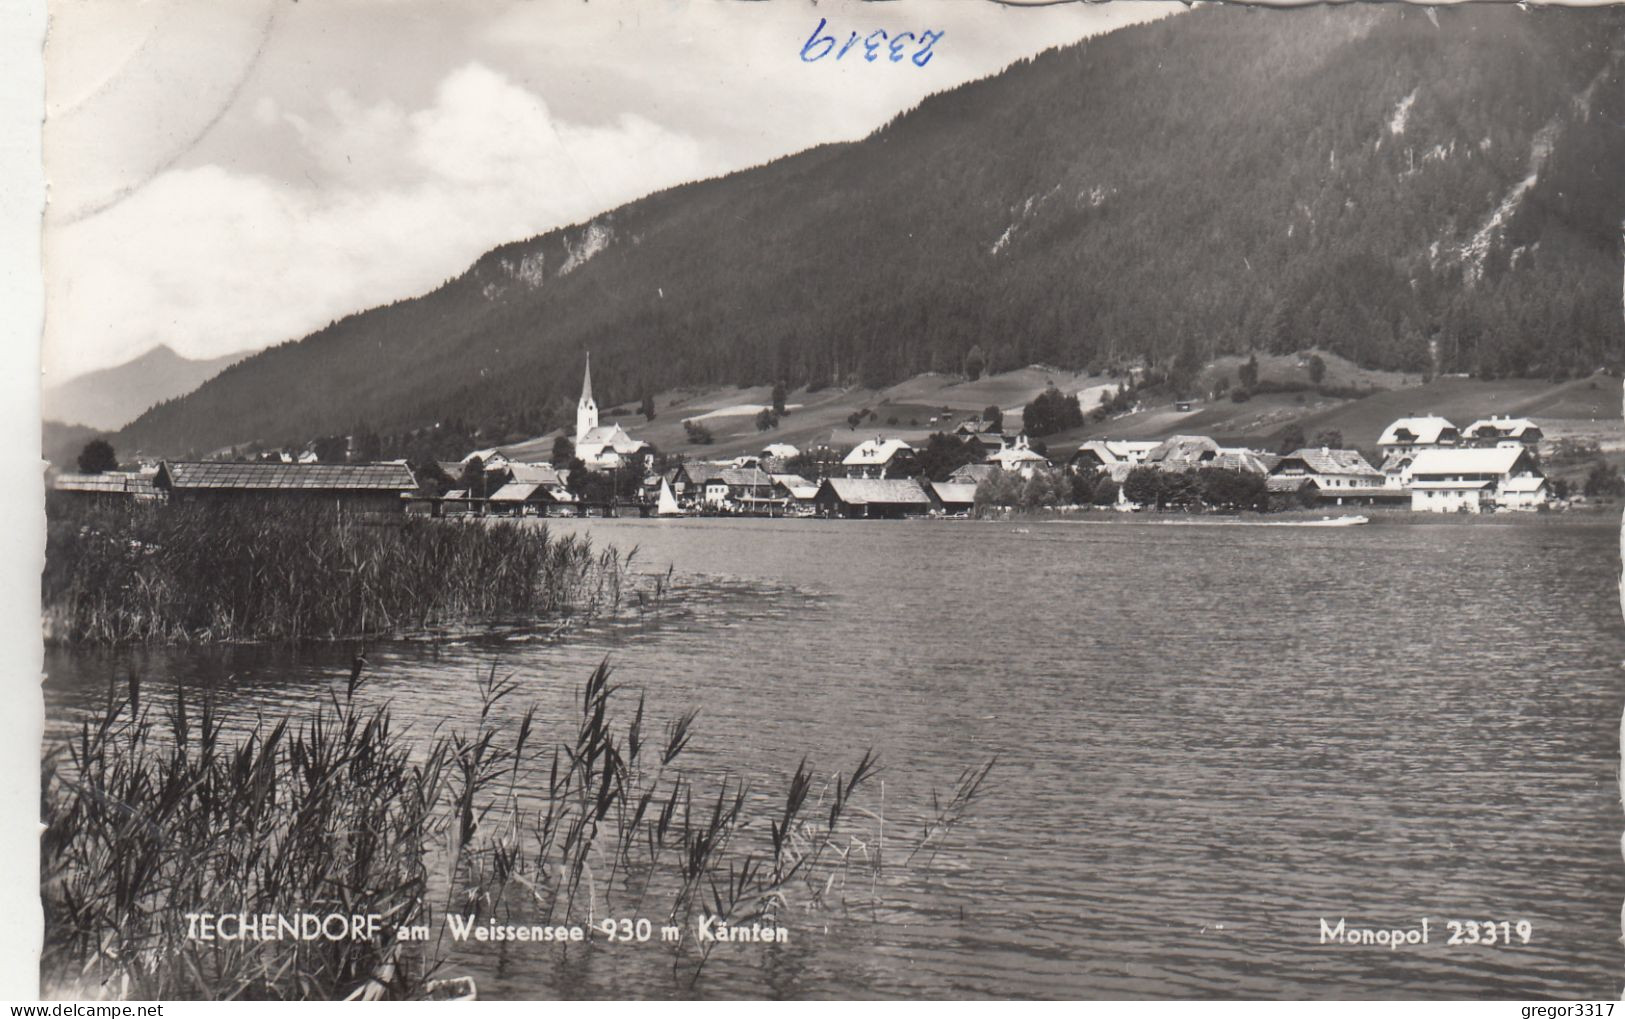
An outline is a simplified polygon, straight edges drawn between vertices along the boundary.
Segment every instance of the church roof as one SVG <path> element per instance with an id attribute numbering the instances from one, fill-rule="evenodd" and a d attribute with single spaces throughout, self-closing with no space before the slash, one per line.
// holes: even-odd
<path id="1" fill-rule="evenodd" d="M 583 403 L 593 401 L 590 373 L 590 352 L 587 352 L 584 373 L 583 387 L 581 399 Z"/>

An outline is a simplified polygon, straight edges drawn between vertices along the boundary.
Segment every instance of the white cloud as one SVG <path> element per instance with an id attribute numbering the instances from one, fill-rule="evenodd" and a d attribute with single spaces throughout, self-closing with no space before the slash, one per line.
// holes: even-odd
<path id="1" fill-rule="evenodd" d="M 169 170 L 101 214 L 49 230 L 46 253 L 49 279 L 46 371 L 63 375 L 133 357 L 160 340 L 191 356 L 210 356 L 294 338 L 363 307 L 430 289 L 496 244 L 589 217 L 655 189 L 720 171 L 693 140 L 630 113 L 601 126 L 562 123 L 539 97 L 479 63 L 470 63 L 443 79 L 430 106 L 409 113 L 389 104 L 362 106 L 342 92 L 331 93 L 322 116 L 313 122 L 281 113 L 324 172 L 324 186 L 209 166 Z M 274 104 L 257 103 L 251 114 L 263 123 L 278 114 Z"/>

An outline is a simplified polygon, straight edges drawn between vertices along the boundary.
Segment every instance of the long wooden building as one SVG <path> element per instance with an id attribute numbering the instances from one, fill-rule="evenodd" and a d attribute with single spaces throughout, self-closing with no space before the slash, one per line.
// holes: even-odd
<path id="1" fill-rule="evenodd" d="M 410 469 L 405 464 L 239 463 L 196 461 L 162 461 L 153 480 L 154 487 L 175 503 L 269 502 L 299 505 L 328 505 L 348 512 L 403 513 L 405 498 L 419 487 Z"/>

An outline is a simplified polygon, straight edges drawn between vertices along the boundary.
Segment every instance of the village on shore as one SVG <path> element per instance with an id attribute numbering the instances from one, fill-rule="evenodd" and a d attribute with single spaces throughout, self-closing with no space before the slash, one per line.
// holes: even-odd
<path id="1" fill-rule="evenodd" d="M 1181 433 L 1159 441 L 1090 439 L 1060 458 L 1020 432 L 1007 434 L 1002 422 L 974 415 L 950 422 L 924 451 L 899 438 L 875 435 L 847 449 L 824 445 L 806 451 L 785 443 L 768 443 L 758 453 L 717 461 L 658 461 L 654 449 L 618 424 L 601 426 L 588 363 L 571 443 L 561 439 L 550 462 L 523 462 L 490 448 L 414 471 L 408 463 L 321 463 L 311 454 L 250 462 L 161 460 L 130 471 L 61 473 L 52 485 L 56 491 L 99 500 L 218 502 L 248 498 L 333 504 L 350 511 L 455 516 L 703 515 L 850 518 L 966 516 L 980 509 L 1089 508 L 1129 512 L 1146 509 L 1266 510 L 1379 507 L 1436 513 L 1530 512 L 1565 506 L 1539 466 L 1541 428 L 1528 418 L 1490 416 L 1462 428 L 1435 414 L 1395 419 L 1377 439 L 1378 465 L 1357 449 L 1321 444 L 1277 452 L 1221 444 L 1208 436 Z"/>

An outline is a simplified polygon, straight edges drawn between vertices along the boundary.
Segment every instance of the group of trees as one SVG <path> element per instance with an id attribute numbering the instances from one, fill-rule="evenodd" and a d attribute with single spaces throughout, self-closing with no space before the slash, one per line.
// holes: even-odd
<path id="1" fill-rule="evenodd" d="M 1123 481 L 1122 490 L 1125 498 L 1140 505 L 1159 509 L 1176 508 L 1184 509 L 1207 508 L 1235 511 L 1269 509 L 1270 501 L 1264 477 L 1247 471 L 1207 467 L 1189 471 L 1166 471 L 1151 467 L 1137 467 Z"/>
<path id="2" fill-rule="evenodd" d="M 77 465 L 80 472 L 90 474 L 97 474 L 118 470 L 119 464 L 113 447 L 107 440 L 98 438 L 87 441 L 77 458 Z"/>
<path id="3" fill-rule="evenodd" d="M 1076 394 L 1063 394 L 1052 384 L 1023 408 L 1023 427 L 1026 434 L 1034 439 L 1083 426 L 1084 417 Z"/>
<path id="4" fill-rule="evenodd" d="M 974 499 L 975 508 L 979 512 L 1003 508 L 1029 510 L 1070 506 L 1108 506 L 1116 502 L 1119 488 L 1106 472 L 1097 470 L 1073 471 L 1062 469 L 1037 469 L 1027 477 L 1018 472 L 995 472 L 977 486 Z"/>

